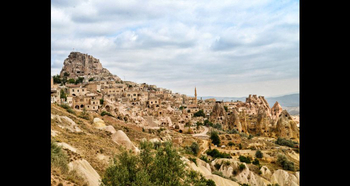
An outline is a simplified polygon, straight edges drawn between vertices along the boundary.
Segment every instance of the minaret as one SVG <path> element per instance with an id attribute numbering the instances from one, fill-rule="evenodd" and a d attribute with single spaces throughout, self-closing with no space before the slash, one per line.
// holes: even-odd
<path id="1" fill-rule="evenodd" d="M 195 104 L 197 107 L 197 95 L 196 86 L 195 89 Z"/>

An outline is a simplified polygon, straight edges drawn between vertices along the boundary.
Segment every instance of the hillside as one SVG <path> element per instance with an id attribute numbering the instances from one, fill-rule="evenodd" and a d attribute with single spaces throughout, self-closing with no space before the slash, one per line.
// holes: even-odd
<path id="1" fill-rule="evenodd" d="M 272 97 L 267 97 L 265 98 L 267 101 L 270 107 L 272 107 L 276 101 L 285 109 L 292 115 L 298 115 L 299 113 L 299 93 L 295 94 L 292 94 L 280 96 Z M 223 100 L 224 101 L 236 101 L 238 100 L 244 102 L 246 101 L 246 97 L 220 97 L 210 96 L 206 96 L 201 98 L 204 99 L 214 98 L 219 101 Z"/>

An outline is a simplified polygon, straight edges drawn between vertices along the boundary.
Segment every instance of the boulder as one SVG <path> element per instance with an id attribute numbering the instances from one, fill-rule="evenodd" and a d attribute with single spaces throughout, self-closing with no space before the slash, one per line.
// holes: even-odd
<path id="1" fill-rule="evenodd" d="M 93 126 L 96 128 L 101 128 L 106 127 L 105 123 L 102 119 L 98 118 L 94 118 L 93 121 Z"/>
<path id="2" fill-rule="evenodd" d="M 112 141 L 126 148 L 126 149 L 134 151 L 135 153 L 139 153 L 140 151 L 130 140 L 126 134 L 121 130 L 119 130 L 113 134 L 112 135 Z"/>
<path id="3" fill-rule="evenodd" d="M 279 116 L 279 118 L 277 122 L 275 131 L 277 137 L 280 137 L 288 139 L 295 139 L 297 142 L 299 138 L 299 129 L 296 125 L 296 123 L 289 114 L 286 110 L 283 110 Z"/>
<path id="4" fill-rule="evenodd" d="M 84 159 L 79 159 L 81 160 L 76 160 L 69 163 L 68 166 L 70 170 L 75 170 L 80 176 L 84 178 L 85 182 L 86 180 L 88 184 L 90 186 L 99 186 L 99 182 L 101 179 L 100 175 L 99 175 L 93 167 Z"/>

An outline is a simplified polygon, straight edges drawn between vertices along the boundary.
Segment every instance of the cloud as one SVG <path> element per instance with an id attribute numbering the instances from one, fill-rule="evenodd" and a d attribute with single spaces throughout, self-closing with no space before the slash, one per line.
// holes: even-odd
<path id="1" fill-rule="evenodd" d="M 169 1 L 159 0 L 143 1 L 117 1 L 107 0 L 103 2 L 92 0 L 90 1 L 52 1 L 51 15 L 52 51 L 52 72 L 59 72 L 64 60 L 73 49 L 92 55 L 100 60 L 103 66 L 122 78 L 140 83 L 144 82 L 161 86 L 186 94 L 192 94 L 194 85 L 202 86 L 204 91 L 202 95 L 227 96 L 233 96 L 245 94 L 250 91 L 259 91 L 267 94 L 280 95 L 288 90 L 294 92 L 298 91 L 295 85 L 290 88 L 279 88 L 280 82 L 297 82 L 299 75 L 299 1 L 280 1 L 263 0 L 255 1 Z M 267 90 L 262 90 L 264 83 Z"/>

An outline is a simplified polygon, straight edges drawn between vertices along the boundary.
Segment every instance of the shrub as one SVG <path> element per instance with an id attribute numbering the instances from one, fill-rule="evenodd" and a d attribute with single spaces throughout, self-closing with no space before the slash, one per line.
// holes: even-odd
<path id="1" fill-rule="evenodd" d="M 206 186 L 216 186 L 215 182 L 213 180 L 209 179 L 206 181 Z"/>
<path id="2" fill-rule="evenodd" d="M 101 114 L 101 116 L 107 115 L 110 116 L 114 116 L 108 112 L 104 111 L 102 111 Z"/>
<path id="3" fill-rule="evenodd" d="M 68 158 L 67 154 L 63 151 L 61 147 L 57 145 L 57 143 L 53 141 L 51 141 L 51 166 L 56 167 L 58 167 L 63 173 L 67 173 L 68 171 Z"/>
<path id="4" fill-rule="evenodd" d="M 220 164 L 216 162 L 214 166 L 217 170 L 219 170 L 222 164 Z"/>
<path id="5" fill-rule="evenodd" d="M 224 165 L 229 166 L 231 165 L 231 162 L 229 161 L 224 161 Z"/>
<path id="6" fill-rule="evenodd" d="M 221 142 L 217 132 L 216 131 L 212 131 L 214 132 L 211 132 L 210 139 L 211 139 L 213 144 L 218 145 L 220 145 L 220 141 Z"/>
<path id="7" fill-rule="evenodd" d="M 252 139 L 254 136 L 250 134 L 249 133 L 248 139 Z"/>
<path id="8" fill-rule="evenodd" d="M 94 80 L 94 78 L 90 78 L 89 81 L 90 82 Z"/>
<path id="9" fill-rule="evenodd" d="M 209 159 L 208 161 L 207 156 L 202 155 L 200 158 L 202 160 L 206 162 L 207 163 L 209 163 Z"/>
<path id="10" fill-rule="evenodd" d="M 257 150 L 255 154 L 256 157 L 259 158 L 263 158 L 263 153 L 259 150 Z"/>
<path id="11" fill-rule="evenodd" d="M 279 145 L 291 147 L 293 148 L 294 147 L 297 145 L 297 142 L 293 142 L 292 140 L 289 140 L 279 137 L 276 141 L 275 143 Z"/>
<path id="12" fill-rule="evenodd" d="M 196 158 L 189 157 L 188 159 L 193 162 L 197 165 Z"/>
<path id="13" fill-rule="evenodd" d="M 226 153 L 222 153 L 220 152 L 216 149 L 210 150 L 208 149 L 206 152 L 206 153 L 214 158 L 231 158 L 231 157 L 230 155 Z"/>
<path id="14" fill-rule="evenodd" d="M 243 156 L 239 156 L 239 158 L 240 162 L 251 163 L 251 159 L 248 155 L 247 157 Z"/>
<path id="15" fill-rule="evenodd" d="M 232 146 L 236 145 L 234 143 L 230 141 L 228 144 L 228 146 L 232 147 Z"/>
<path id="16" fill-rule="evenodd" d="M 226 106 L 224 106 L 225 111 L 227 112 L 228 111 L 228 107 Z"/>
<path id="17" fill-rule="evenodd" d="M 218 124 L 214 124 L 213 127 L 214 128 L 215 128 L 219 130 L 223 129 L 222 128 L 222 125 L 217 123 Z"/>
<path id="18" fill-rule="evenodd" d="M 242 149 L 242 145 L 240 143 L 239 145 L 239 149 Z"/>
<path id="19" fill-rule="evenodd" d="M 240 164 L 239 167 L 240 172 L 241 171 L 245 169 L 247 167 L 243 164 Z"/>
<path id="20" fill-rule="evenodd" d="M 100 99 L 100 104 L 103 105 L 104 101 L 104 99 Z"/>
<path id="21" fill-rule="evenodd" d="M 256 159 L 252 162 L 254 165 L 259 165 L 259 161 L 260 160 Z"/>
<path id="22" fill-rule="evenodd" d="M 197 156 L 197 155 L 199 151 L 199 147 L 198 143 L 194 142 L 193 142 L 190 147 L 194 155 Z"/>
<path id="23" fill-rule="evenodd" d="M 199 110 L 198 112 L 194 113 L 194 117 L 201 117 L 199 116 L 205 117 L 205 112 L 204 114 L 203 110 Z"/>
<path id="24" fill-rule="evenodd" d="M 277 161 L 277 165 L 278 164 L 285 170 L 289 170 L 293 171 L 295 170 L 294 165 L 294 163 L 290 161 L 288 161 L 287 157 L 283 155 L 278 155 Z"/>
<path id="25" fill-rule="evenodd" d="M 75 80 L 73 79 L 69 79 L 68 82 L 72 84 L 76 83 L 75 82 Z"/>
<path id="26" fill-rule="evenodd" d="M 60 91 L 60 97 L 61 99 L 64 98 L 66 102 L 67 100 L 67 96 L 64 90 L 62 88 Z M 68 106 L 68 105 L 67 104 L 67 106 Z"/>

